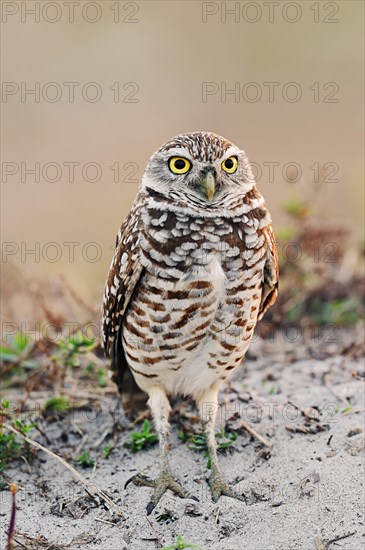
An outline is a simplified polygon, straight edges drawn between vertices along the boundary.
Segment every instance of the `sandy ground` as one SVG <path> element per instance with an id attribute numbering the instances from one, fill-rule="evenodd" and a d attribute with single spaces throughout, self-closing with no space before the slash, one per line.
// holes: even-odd
<path id="1" fill-rule="evenodd" d="M 16 541 L 15 548 L 128 550 L 157 549 L 174 543 L 177 534 L 183 535 L 185 541 L 207 550 L 331 550 L 340 549 L 359 550 L 364 547 L 364 361 L 351 352 L 354 333 L 328 331 L 315 342 L 290 342 L 277 335 L 273 342 L 261 341 L 252 344 L 247 360 L 221 393 L 220 423 L 239 434 L 232 451 L 220 454 L 220 462 L 228 480 L 237 491 L 246 495 L 247 504 L 224 497 L 216 505 L 212 502 L 206 480 L 209 474 L 203 454 L 193 451 L 176 437 L 181 424 L 194 421 L 195 409 L 189 404 L 181 406 L 173 417 L 170 459 L 173 471 L 187 489 L 199 498 L 199 502 L 178 499 L 170 493 L 165 494 L 154 512 L 147 519 L 145 509 L 152 489 L 130 485 L 124 490 L 124 483 L 138 471 L 155 477 L 158 467 L 158 450 L 155 446 L 133 455 L 123 444 L 132 430 L 126 426 L 115 395 L 104 399 L 101 410 L 87 408 L 43 423 L 48 440 L 37 433 L 32 437 L 70 461 L 83 449 L 91 449 L 90 456 L 96 459 L 96 468 L 78 470 L 106 491 L 125 513 L 125 519 L 112 514 L 102 503 L 97 504 L 62 465 L 41 451 L 30 464 L 16 463 L 6 472 L 19 485 Z M 1 549 L 6 546 L 4 530 L 9 522 L 10 498 L 9 492 L 1 492 Z M 242 428 L 242 421 L 247 422 L 274 445 L 270 452 Z M 118 442 L 108 459 L 103 458 L 101 449 L 112 442 L 113 424 L 116 420 L 120 425 Z M 172 518 L 166 521 L 156 519 L 166 511 Z"/>

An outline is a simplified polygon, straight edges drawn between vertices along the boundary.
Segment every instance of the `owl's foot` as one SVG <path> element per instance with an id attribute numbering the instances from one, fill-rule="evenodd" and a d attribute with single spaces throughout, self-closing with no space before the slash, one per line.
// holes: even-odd
<path id="1" fill-rule="evenodd" d="M 134 476 L 126 482 L 125 487 L 131 482 L 137 486 L 142 486 L 153 487 L 154 491 L 150 501 L 146 507 L 147 515 L 150 515 L 158 503 L 165 492 L 169 489 L 175 494 L 181 498 L 190 498 L 198 501 L 197 497 L 190 495 L 174 477 L 169 469 L 162 469 L 156 479 L 157 480 L 152 480 L 140 474 Z"/>
<path id="2" fill-rule="evenodd" d="M 237 493 L 230 488 L 219 468 L 212 466 L 212 471 L 208 482 L 210 487 L 213 501 L 216 503 L 221 496 L 226 496 L 237 499 L 243 502 L 247 502 L 245 496 Z"/>

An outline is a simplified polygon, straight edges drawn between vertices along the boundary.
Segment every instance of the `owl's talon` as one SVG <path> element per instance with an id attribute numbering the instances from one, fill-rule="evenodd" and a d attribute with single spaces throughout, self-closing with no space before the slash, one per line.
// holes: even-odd
<path id="1" fill-rule="evenodd" d="M 125 490 L 129 484 L 132 483 L 137 486 L 142 486 L 155 487 L 155 481 L 148 478 L 148 477 L 141 474 L 136 474 L 127 480 L 124 486 Z"/>
<path id="2" fill-rule="evenodd" d="M 175 494 L 181 498 L 191 498 L 198 501 L 197 497 L 190 495 L 188 491 L 182 487 L 182 486 L 173 476 L 170 470 L 161 470 L 156 480 L 152 480 L 141 474 L 133 475 L 125 484 L 124 489 L 131 483 L 137 486 L 142 486 L 153 487 L 154 491 L 150 501 L 146 508 L 147 515 L 150 515 L 166 491 L 169 489 Z"/>
<path id="3" fill-rule="evenodd" d="M 222 474 L 219 470 L 212 470 L 211 476 L 208 481 L 211 491 L 212 496 L 212 500 L 216 503 L 221 496 L 231 497 L 246 503 L 246 499 L 245 495 L 241 495 L 237 493 L 229 487 L 229 485 L 224 478 Z"/>
<path id="4" fill-rule="evenodd" d="M 156 503 L 155 505 L 151 500 L 147 505 L 146 508 L 146 514 L 147 516 L 150 515 L 155 508 L 156 507 Z"/>

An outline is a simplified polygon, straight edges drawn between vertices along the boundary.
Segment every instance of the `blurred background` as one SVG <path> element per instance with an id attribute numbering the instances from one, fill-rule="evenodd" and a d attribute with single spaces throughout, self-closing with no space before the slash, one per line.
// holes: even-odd
<path id="1" fill-rule="evenodd" d="M 34 323 L 50 312 L 50 303 L 44 304 L 45 288 L 52 288 L 52 307 L 57 308 L 57 299 L 65 307 L 65 287 L 87 316 L 96 316 L 118 228 L 133 202 L 143 170 L 151 154 L 168 138 L 187 131 L 208 130 L 221 134 L 245 149 L 253 164 L 259 187 L 273 215 L 274 225 L 282 250 L 288 242 L 300 243 L 300 258 L 311 257 L 301 268 L 308 275 L 317 266 L 317 280 L 323 276 L 323 261 L 332 265 L 346 256 L 351 274 L 356 268 L 363 234 L 364 112 L 363 66 L 364 4 L 358 1 L 316 2 L 280 2 L 279 7 L 260 2 L 202 2 L 195 1 L 81 2 L 71 8 L 63 2 L 2 2 L 2 222 L 3 322 Z M 295 245 L 290 255 L 285 247 L 286 260 L 296 261 Z M 78 317 L 78 313 L 66 312 L 66 319 Z"/>

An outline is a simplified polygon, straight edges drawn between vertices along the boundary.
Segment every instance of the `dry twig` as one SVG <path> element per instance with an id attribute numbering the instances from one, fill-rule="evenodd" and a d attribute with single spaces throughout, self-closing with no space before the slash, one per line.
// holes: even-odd
<path id="1" fill-rule="evenodd" d="M 265 446 L 269 448 L 272 448 L 273 444 L 267 439 L 254 430 L 250 425 L 245 422 L 242 422 L 242 428 L 246 431 L 253 437 Z"/>
<path id="2" fill-rule="evenodd" d="M 72 473 L 75 478 L 79 480 L 84 487 L 85 491 L 95 500 L 99 497 L 106 504 L 109 509 L 113 509 L 119 516 L 125 519 L 125 515 L 121 508 L 109 498 L 109 496 L 101 489 L 95 486 L 95 484 L 91 483 L 74 468 L 62 458 L 37 442 L 30 439 L 17 430 L 12 426 L 7 424 L 3 424 L 4 428 L 14 433 L 23 439 L 32 446 L 41 450 L 57 460 Z"/>

